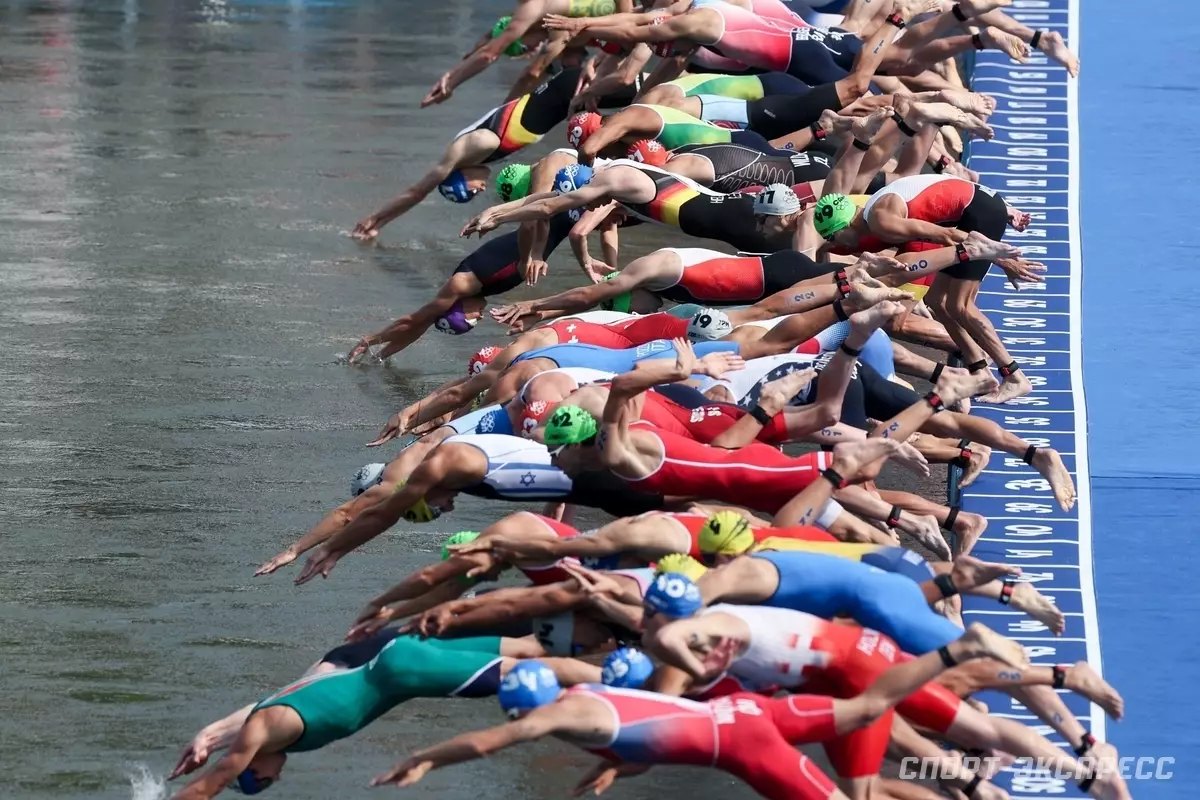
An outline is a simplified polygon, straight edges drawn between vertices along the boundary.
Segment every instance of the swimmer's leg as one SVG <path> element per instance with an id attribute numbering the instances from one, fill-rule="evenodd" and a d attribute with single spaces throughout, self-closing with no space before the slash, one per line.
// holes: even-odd
<path id="1" fill-rule="evenodd" d="M 938 677 L 938 681 L 960 697 L 991 689 L 1007 690 L 1014 687 L 1045 686 L 1073 691 L 1100 705 L 1110 717 L 1118 720 L 1123 716 L 1124 702 L 1120 694 L 1084 661 L 1079 661 L 1072 665 L 1013 667 L 991 660 L 977 660 L 960 665 Z"/>
<path id="2" fill-rule="evenodd" d="M 956 534 L 958 540 L 954 555 L 968 554 L 977 540 L 987 528 L 988 522 L 986 518 L 980 515 L 932 502 L 918 495 L 906 492 L 879 489 L 878 493 L 885 501 L 914 514 L 934 517 L 942 528 L 949 530 Z"/>

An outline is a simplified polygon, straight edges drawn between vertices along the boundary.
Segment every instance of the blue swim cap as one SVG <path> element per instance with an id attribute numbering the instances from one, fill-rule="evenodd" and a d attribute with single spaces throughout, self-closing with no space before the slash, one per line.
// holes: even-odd
<path id="1" fill-rule="evenodd" d="M 698 587 L 690 578 L 680 573 L 664 573 L 659 575 L 647 590 L 644 599 L 644 605 L 649 610 L 673 618 L 684 618 L 692 616 L 704 607 Z"/>
<path id="2" fill-rule="evenodd" d="M 470 189 L 466 178 L 460 170 L 454 169 L 438 187 L 439 193 L 446 199 L 456 203 L 468 203 L 478 191 Z"/>
<path id="3" fill-rule="evenodd" d="M 609 655 L 604 663 L 602 671 L 602 683 L 613 687 L 636 689 L 641 687 L 654 672 L 653 662 L 639 650 L 627 647 L 616 650 Z"/>
<path id="4" fill-rule="evenodd" d="M 269 778 L 259 779 L 251 769 L 247 768 L 243 772 L 239 774 L 236 781 L 238 790 L 242 793 L 248 795 L 258 794 L 268 788 L 273 784 L 274 780 Z"/>
<path id="5" fill-rule="evenodd" d="M 526 660 L 517 664 L 508 674 L 501 683 L 497 693 L 500 704 L 510 718 L 514 718 L 523 713 L 552 702 L 558 697 L 561 687 L 554 672 L 540 660 Z"/>
<path id="6" fill-rule="evenodd" d="M 573 164 L 559 170 L 555 177 L 554 189 L 560 194 L 570 192 L 588 184 L 593 176 L 593 169 L 585 165 Z"/>

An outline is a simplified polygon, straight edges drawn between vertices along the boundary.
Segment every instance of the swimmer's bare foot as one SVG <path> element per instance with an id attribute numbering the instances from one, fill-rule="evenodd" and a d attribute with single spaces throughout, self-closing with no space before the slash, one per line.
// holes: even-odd
<path id="1" fill-rule="evenodd" d="M 944 369 L 935 386 L 937 393 L 947 405 L 975 396 L 983 392 L 988 392 L 996 387 L 996 381 L 989 371 L 984 370 L 976 373 L 968 373 L 964 375 L 959 372 L 952 372 Z"/>
<path id="2" fill-rule="evenodd" d="M 958 5 L 963 16 L 969 17 L 973 17 L 988 13 L 990 11 L 1012 5 L 1013 0 L 959 0 Z"/>
<path id="3" fill-rule="evenodd" d="M 925 123 L 936 125 L 951 125 L 984 140 L 994 138 L 994 130 L 975 115 L 964 112 L 949 103 L 939 102 L 937 103 L 914 103 L 910 112 L 904 117 L 910 125 Z"/>
<path id="4" fill-rule="evenodd" d="M 994 580 L 1001 580 L 1009 576 L 1020 575 L 1020 568 L 998 563 L 985 562 L 970 555 L 962 555 L 954 559 L 951 575 L 951 579 L 954 585 L 961 592 L 989 583 Z"/>
<path id="5" fill-rule="evenodd" d="M 866 116 L 854 118 L 851 127 L 851 133 L 854 138 L 864 143 L 870 143 L 888 120 L 892 118 L 895 110 L 890 105 L 876 109 Z"/>
<path id="6" fill-rule="evenodd" d="M 849 316 L 853 336 L 856 332 L 864 339 L 889 320 L 904 313 L 905 308 L 901 303 L 889 300 L 878 303 L 864 310 L 855 313 Z"/>
<path id="7" fill-rule="evenodd" d="M 976 183 L 980 183 L 980 174 L 957 161 L 952 160 L 945 168 L 943 172 Z"/>
<path id="8" fill-rule="evenodd" d="M 810 384 L 817 374 L 815 369 L 802 369 L 787 374 L 762 386 L 758 403 L 762 410 L 769 415 L 773 416 L 787 407 L 806 386 Z"/>
<path id="9" fill-rule="evenodd" d="M 1002 51 L 1018 62 L 1024 63 L 1031 54 L 1030 46 L 1013 35 L 990 26 L 982 29 L 979 34 L 985 49 L 994 49 Z"/>
<path id="10" fill-rule="evenodd" d="M 927 477 L 929 473 L 929 465 L 927 459 L 912 445 L 908 443 L 902 443 L 899 449 L 892 457 L 898 465 L 913 473 Z"/>
<path id="11" fill-rule="evenodd" d="M 963 469 L 963 473 L 960 479 L 960 486 L 965 487 L 970 486 L 989 463 L 991 455 L 991 448 L 973 443 L 970 448 L 971 454 L 967 467 Z"/>
<path id="12" fill-rule="evenodd" d="M 1002 404 L 1016 398 L 1029 394 L 1032 390 L 1032 385 L 1021 370 L 1006 377 L 995 390 L 979 397 L 979 402 L 987 404 Z"/>
<path id="13" fill-rule="evenodd" d="M 938 102 L 947 103 L 964 112 L 976 115 L 985 118 L 994 113 L 997 103 L 996 99 L 990 95 L 959 89 L 944 89 L 926 94 L 933 95 L 930 99 Z"/>
<path id="14" fill-rule="evenodd" d="M 1031 465 L 1044 477 L 1048 480 L 1060 507 L 1064 511 L 1069 511 L 1074 506 L 1076 499 L 1076 489 L 1074 483 L 1059 454 L 1053 448 L 1036 448 Z"/>
<path id="15" fill-rule="evenodd" d="M 941 7 L 941 0 L 897 0 L 894 10 L 903 20 L 910 20 L 922 14 L 939 11 Z"/>
<path id="16" fill-rule="evenodd" d="M 961 135 L 957 129 L 951 126 L 944 126 L 939 129 L 939 138 L 935 140 L 946 153 L 956 160 L 960 160 L 965 149 Z"/>
<path id="17" fill-rule="evenodd" d="M 1095 779 L 1088 791 L 1090 796 L 1099 800 L 1131 800 L 1131 795 L 1119 769 L 1117 764 L 1101 758 L 1089 759 L 1085 757 L 1080 761 L 1095 766 L 1097 760 L 1105 764 L 1107 768 L 1103 767 L 1098 767 Z"/>
<path id="18" fill-rule="evenodd" d="M 960 511 L 951 528 L 956 535 L 957 548 L 954 553 L 956 557 L 962 555 L 969 554 L 974 545 L 988 526 L 988 519 L 976 513 Z"/>
<path id="19" fill-rule="evenodd" d="M 1120 694 L 1089 666 L 1088 662 L 1080 660 L 1066 670 L 1065 687 L 1082 695 L 1099 705 L 1114 721 L 1123 718 L 1124 702 Z"/>
<path id="20" fill-rule="evenodd" d="M 1022 611 L 1043 624 L 1056 636 L 1061 636 L 1065 629 L 1065 617 L 1051 599 L 1040 593 L 1031 583 L 1016 583 L 1013 588 L 1010 604 L 1013 608 Z"/>
<path id="21" fill-rule="evenodd" d="M 972 657 L 991 657 L 1010 665 L 1022 668 L 1029 666 L 1029 659 L 1024 649 L 1019 643 L 1001 636 L 982 624 L 977 622 L 971 624 L 961 638 L 957 642 L 965 647 Z"/>
<path id="22" fill-rule="evenodd" d="M 884 301 L 899 301 L 912 299 L 912 295 L 898 288 L 885 286 L 873 280 L 876 285 L 870 285 L 864 281 L 860 283 L 851 283 L 851 290 L 844 303 L 848 312 L 858 309 L 865 309 Z"/>
<path id="23" fill-rule="evenodd" d="M 840 115 L 832 110 L 824 110 L 821 115 L 818 122 L 819 128 L 828 135 L 843 135 L 849 132 L 853 123 L 855 118 Z"/>
<path id="24" fill-rule="evenodd" d="M 1042 32 L 1038 44 L 1038 50 L 1064 66 L 1071 77 L 1078 77 L 1080 69 L 1079 59 L 1066 45 L 1060 33 L 1047 30 Z"/>
<path id="25" fill-rule="evenodd" d="M 962 244 L 971 260 L 986 260 L 990 261 L 998 259 L 1020 258 L 1021 252 L 1017 247 L 1010 244 L 993 240 L 976 231 L 971 231 Z"/>
<path id="26" fill-rule="evenodd" d="M 961 629 L 965 628 L 961 613 L 961 605 L 951 601 L 955 598 L 949 598 L 939 601 L 933 606 L 934 610 L 938 612 L 957 627 Z"/>
<path id="27" fill-rule="evenodd" d="M 837 444 L 832 451 L 833 459 L 831 467 L 847 481 L 853 480 L 866 465 L 872 464 L 882 458 L 889 458 L 899 450 L 901 443 L 895 440 L 879 437 L 871 437 L 862 440 Z"/>
<path id="28" fill-rule="evenodd" d="M 944 560 L 951 558 L 951 550 L 942 533 L 936 518 L 931 516 L 908 513 L 902 513 L 896 528 L 912 536 L 924 547 L 931 551 L 939 559 Z"/>

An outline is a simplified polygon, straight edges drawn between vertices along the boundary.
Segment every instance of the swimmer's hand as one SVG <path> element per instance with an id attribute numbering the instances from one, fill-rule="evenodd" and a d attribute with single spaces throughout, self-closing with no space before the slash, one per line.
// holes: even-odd
<path id="1" fill-rule="evenodd" d="M 494 320 L 501 324 L 513 324 L 520 318 L 533 313 L 530 302 L 518 302 L 507 305 L 491 309 L 490 312 Z"/>
<path id="2" fill-rule="evenodd" d="M 377 447 L 403 434 L 408 427 L 415 412 L 407 408 L 389 417 L 380 433 L 375 440 L 367 443 L 366 447 Z"/>
<path id="3" fill-rule="evenodd" d="M 994 263 L 1003 269 L 1007 276 L 1010 283 L 1015 290 L 1020 290 L 1019 282 L 1032 283 L 1044 283 L 1044 277 L 1040 274 L 1046 271 L 1046 266 L 1042 263 L 1021 258 L 996 260 Z"/>
<path id="4" fill-rule="evenodd" d="M 303 570 L 295 581 L 295 585 L 302 585 L 313 579 L 319 574 L 325 579 L 341 558 L 342 554 L 329 550 L 323 546 L 312 554 L 307 561 Z"/>
<path id="5" fill-rule="evenodd" d="M 411 757 L 378 776 L 371 781 L 370 786 L 374 787 L 392 784 L 399 788 L 403 788 L 417 783 L 435 766 L 431 760 L 419 760 Z"/>
<path id="6" fill-rule="evenodd" d="M 279 569 L 292 563 L 298 558 L 299 552 L 289 547 L 264 563 L 264 564 L 255 571 L 254 576 L 261 576 L 271 574 Z"/>
<path id="7" fill-rule="evenodd" d="M 185 749 L 176 766 L 168 776 L 166 780 L 173 780 L 179 776 L 189 774 L 203 766 L 207 763 L 211 750 L 212 743 L 204 731 L 200 731 Z"/>
<path id="8" fill-rule="evenodd" d="M 740 355 L 730 352 L 721 352 L 710 354 L 701 359 L 694 369 L 695 372 L 705 374 L 719 380 L 728 372 L 741 370 L 745 368 L 745 361 Z"/>
<path id="9" fill-rule="evenodd" d="M 588 27 L 588 18 L 584 17 L 575 18 L 556 14 L 549 14 L 543 17 L 542 24 L 548 30 L 559 30 L 571 32 L 573 34 L 577 34 Z"/>
<path id="10" fill-rule="evenodd" d="M 452 608 L 446 604 L 442 604 L 426 611 L 417 617 L 404 624 L 399 630 L 403 633 L 416 633 L 422 638 L 436 638 L 450 629 L 454 614 Z"/>
<path id="11" fill-rule="evenodd" d="M 615 780 L 621 777 L 630 777 L 644 773 L 650 769 L 652 765 L 648 764 L 642 764 L 620 763 L 608 761 L 601 761 L 589 770 L 573 789 L 572 796 L 579 797 L 591 790 L 596 797 L 611 787 Z"/>
<path id="12" fill-rule="evenodd" d="M 548 272 L 548 265 L 546 261 L 542 260 L 532 260 L 528 262 L 523 271 L 526 279 L 526 286 L 534 286 L 540 278 L 544 277 Z"/>
<path id="13" fill-rule="evenodd" d="M 438 104 L 447 100 L 452 96 L 453 89 L 449 86 L 450 73 L 448 72 L 441 76 L 430 91 L 420 103 L 422 109 L 434 104 Z"/>
<path id="14" fill-rule="evenodd" d="M 1007 210 L 1008 214 L 1007 218 L 1010 226 L 1019 232 L 1024 231 L 1028 226 L 1031 220 L 1031 215 L 1008 205 Z"/>
<path id="15" fill-rule="evenodd" d="M 370 336 L 363 336 L 347 354 L 347 363 L 353 364 L 358 359 L 370 351 L 371 344 L 369 341 Z"/>
<path id="16" fill-rule="evenodd" d="M 602 574 L 577 564 L 569 562 L 563 562 L 562 566 L 572 577 L 584 592 L 588 596 L 602 595 L 619 595 L 623 592 L 621 585 L 610 576 Z"/>
<path id="17" fill-rule="evenodd" d="M 486 210 L 475 217 L 468 221 L 460 232 L 460 236 L 464 238 L 469 238 L 473 234 L 477 234 L 481 237 L 488 232 L 495 229 L 499 225 L 494 220 L 493 216 L 489 214 L 490 210 Z"/>
<path id="18" fill-rule="evenodd" d="M 388 607 L 380 608 L 369 604 L 364 612 L 359 615 L 345 637 L 348 642 L 362 641 L 376 634 L 389 624 L 394 619 L 394 610 Z"/>
<path id="19" fill-rule="evenodd" d="M 353 238 L 359 239 L 364 241 L 373 240 L 378 237 L 380 232 L 377 218 L 372 215 L 363 219 L 356 224 L 352 232 Z"/>

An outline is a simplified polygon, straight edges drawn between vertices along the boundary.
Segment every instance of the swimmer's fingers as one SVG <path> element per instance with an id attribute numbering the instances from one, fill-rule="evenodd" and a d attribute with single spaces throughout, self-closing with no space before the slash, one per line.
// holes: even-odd
<path id="1" fill-rule="evenodd" d="M 610 762 L 602 761 L 590 769 L 580 780 L 572 791 L 572 796 L 579 797 L 585 794 L 591 789 L 596 796 L 601 794 L 613 784 L 618 776 L 617 768 Z"/>
<path id="2" fill-rule="evenodd" d="M 173 780 L 179 776 L 189 774 L 207 763 L 208 757 L 207 749 L 197 746 L 197 741 L 193 740 L 184 751 L 172 772 L 167 776 L 167 780 Z"/>
<path id="3" fill-rule="evenodd" d="M 255 571 L 254 576 L 260 576 L 272 574 L 280 568 L 289 565 L 297 559 L 298 554 L 289 548 L 264 563 L 259 569 Z"/>
<path id="4" fill-rule="evenodd" d="M 540 278 L 545 276 L 548 271 L 548 263 L 542 260 L 536 260 L 530 263 L 527 273 L 527 280 L 526 282 L 528 286 L 534 286 Z"/>
<path id="5" fill-rule="evenodd" d="M 378 776 L 371 781 L 370 786 L 374 787 L 393 784 L 400 788 L 412 785 L 419 781 L 433 767 L 433 763 L 429 761 L 416 762 L 412 758 L 399 764 Z"/>
<path id="6" fill-rule="evenodd" d="M 366 444 L 367 447 L 377 447 L 395 438 L 400 435 L 402 424 L 399 412 L 388 419 L 380 433 L 376 439 Z"/>
<path id="7" fill-rule="evenodd" d="M 313 579 L 319 574 L 323 577 L 327 577 L 337 563 L 340 558 L 338 554 L 327 551 L 323 548 L 309 558 L 302 573 L 296 578 L 295 585 L 302 585 Z"/>

